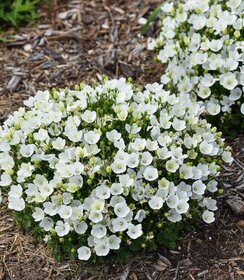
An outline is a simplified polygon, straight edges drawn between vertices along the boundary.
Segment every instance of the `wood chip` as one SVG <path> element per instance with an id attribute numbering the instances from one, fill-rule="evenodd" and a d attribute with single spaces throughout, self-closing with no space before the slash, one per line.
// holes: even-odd
<path id="1" fill-rule="evenodd" d="M 21 81 L 21 77 L 19 76 L 12 76 L 10 80 L 7 85 L 6 89 L 12 91 L 14 91 L 17 87 L 20 81 Z"/>

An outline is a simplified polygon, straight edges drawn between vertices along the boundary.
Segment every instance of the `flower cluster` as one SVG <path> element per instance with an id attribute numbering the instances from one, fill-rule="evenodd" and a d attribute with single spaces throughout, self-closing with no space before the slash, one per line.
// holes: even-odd
<path id="1" fill-rule="evenodd" d="M 166 91 L 157 83 L 148 85 L 142 90 L 122 78 L 118 80 L 106 80 L 103 84 L 92 87 L 83 84 L 74 90 L 50 91 L 38 92 L 35 97 L 31 97 L 24 103 L 26 107 L 15 112 L 8 118 L 0 129 L 0 161 L 1 175 L 0 182 L 2 196 L 6 195 L 9 208 L 30 216 L 44 234 L 45 241 L 57 238 L 75 240 L 73 249 L 77 250 L 79 260 L 88 260 L 92 255 L 105 256 L 112 250 L 117 250 L 123 246 L 127 246 L 140 237 L 145 243 L 151 241 L 156 233 L 158 224 L 163 224 L 168 221 L 175 223 L 185 219 L 190 219 L 193 212 L 197 211 L 206 223 L 214 222 L 214 212 L 217 208 L 214 193 L 218 191 L 216 177 L 219 173 L 222 161 L 230 164 L 232 160 L 230 149 L 225 147 L 221 134 L 206 121 L 200 118 L 203 109 L 199 103 L 193 103 L 187 95 L 179 97 Z"/>
<path id="2" fill-rule="evenodd" d="M 207 113 L 211 115 L 215 115 L 227 113 L 231 113 L 234 106 L 239 114 L 244 114 L 244 68 L 243 64 L 244 58 L 244 22 L 243 18 L 244 8 L 244 4 L 242 0 L 230 0 L 226 1 L 220 0 L 189 0 L 182 4 L 165 3 L 162 7 L 164 14 L 162 21 L 162 29 L 158 38 L 152 41 L 148 44 L 149 49 L 155 49 L 159 52 L 157 58 L 163 63 L 169 63 L 166 72 L 161 78 L 162 83 L 166 84 L 171 88 L 176 88 L 177 92 L 194 94 L 200 100 L 204 101 Z"/>

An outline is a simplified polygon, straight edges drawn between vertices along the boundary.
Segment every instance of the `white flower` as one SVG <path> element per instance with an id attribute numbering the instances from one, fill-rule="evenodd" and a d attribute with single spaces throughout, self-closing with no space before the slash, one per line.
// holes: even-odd
<path id="1" fill-rule="evenodd" d="M 122 218 L 126 217 L 130 210 L 126 203 L 122 202 L 117 204 L 114 206 L 114 212 L 117 216 Z"/>
<path id="2" fill-rule="evenodd" d="M 151 208 L 155 210 L 158 209 L 162 208 L 163 204 L 163 200 L 162 198 L 157 196 L 153 196 L 149 201 L 148 203 Z"/>
<path id="3" fill-rule="evenodd" d="M 209 224 L 210 223 L 214 222 L 215 218 L 214 217 L 214 213 L 208 210 L 205 210 L 202 215 L 202 217 L 205 222 Z"/>
<path id="4" fill-rule="evenodd" d="M 41 221 L 44 219 L 44 212 L 40 207 L 36 207 L 34 208 L 35 210 L 32 215 L 32 216 L 36 222 Z"/>
<path id="5" fill-rule="evenodd" d="M 119 178 L 119 182 L 125 187 L 129 187 L 133 184 L 134 180 L 131 178 L 129 174 L 124 174 L 126 175 L 120 175 Z"/>
<path id="6" fill-rule="evenodd" d="M 10 175 L 5 172 L 3 173 L 2 173 L 0 182 L 0 186 L 8 186 L 12 183 L 12 179 Z"/>
<path id="7" fill-rule="evenodd" d="M 197 91 L 198 96 L 204 99 L 208 98 L 211 94 L 211 91 L 209 87 L 205 87 L 200 85 L 199 88 L 198 93 Z"/>
<path id="8" fill-rule="evenodd" d="M 105 185 L 101 185 L 97 187 L 96 187 L 95 191 L 96 195 L 99 199 L 108 199 L 110 196 L 110 188 Z"/>
<path id="9" fill-rule="evenodd" d="M 179 200 L 178 196 L 174 194 L 171 194 L 167 197 L 166 202 L 168 206 L 168 207 L 173 208 L 175 208 L 178 204 Z"/>
<path id="10" fill-rule="evenodd" d="M 111 167 L 114 173 L 119 174 L 124 173 L 126 170 L 126 163 L 123 161 L 116 160 L 116 161 L 111 164 Z"/>
<path id="11" fill-rule="evenodd" d="M 232 163 L 233 159 L 232 155 L 230 151 L 224 151 L 222 154 L 222 158 L 224 162 L 228 163 Z"/>
<path id="12" fill-rule="evenodd" d="M 167 218 L 168 220 L 174 223 L 178 222 L 182 220 L 182 216 L 178 213 L 174 210 L 176 209 L 170 209 L 168 213 Z"/>
<path id="13" fill-rule="evenodd" d="M 220 76 L 220 84 L 225 88 L 229 90 L 232 90 L 237 86 L 238 82 L 234 73 L 227 73 Z"/>
<path id="14" fill-rule="evenodd" d="M 62 205 L 58 208 L 58 212 L 59 216 L 63 219 L 67 219 L 71 217 L 72 213 L 72 207 L 66 205 Z"/>
<path id="15" fill-rule="evenodd" d="M 236 9 L 237 8 L 241 5 L 242 1 L 243 0 L 230 0 L 226 2 L 226 5 L 232 9 Z"/>
<path id="16" fill-rule="evenodd" d="M 206 187 L 206 185 L 202 183 L 202 181 L 200 180 L 195 181 L 192 185 L 192 188 L 193 192 L 197 194 L 198 195 L 203 195 L 205 191 Z"/>
<path id="17" fill-rule="evenodd" d="M 166 170 L 172 173 L 174 173 L 178 170 L 179 166 L 179 164 L 175 161 L 177 160 L 172 159 L 170 161 L 169 159 L 166 163 Z"/>
<path id="18" fill-rule="evenodd" d="M 117 149 L 124 150 L 125 148 L 125 143 L 123 139 L 122 138 L 118 141 L 114 142 L 114 147 L 119 148 Z"/>
<path id="19" fill-rule="evenodd" d="M 30 177 L 32 174 L 33 169 L 34 171 L 34 167 L 30 164 L 32 163 L 22 163 L 19 170 L 18 169 L 17 175 L 18 177 L 23 178 Z"/>
<path id="20" fill-rule="evenodd" d="M 178 202 L 177 207 L 176 205 L 175 209 L 178 214 L 182 214 L 187 212 L 189 208 L 189 205 L 185 199 L 180 199 Z"/>
<path id="21" fill-rule="evenodd" d="M 123 185 L 120 183 L 113 183 L 110 189 L 111 194 L 115 196 L 116 195 L 122 194 L 123 192 Z"/>
<path id="22" fill-rule="evenodd" d="M 95 144 L 99 141 L 100 137 L 101 136 L 97 133 L 93 131 L 90 131 L 86 133 L 85 132 L 84 137 L 85 141 L 89 144 Z"/>
<path id="23" fill-rule="evenodd" d="M 142 209 L 140 209 L 136 214 L 134 218 L 134 219 L 140 223 L 146 218 L 146 211 Z"/>
<path id="24" fill-rule="evenodd" d="M 89 217 L 89 218 L 93 223 L 97 223 L 102 221 L 103 220 L 103 216 L 101 212 L 93 211 L 94 212 L 90 212 Z"/>
<path id="25" fill-rule="evenodd" d="M 107 137 L 109 141 L 114 142 L 115 142 L 119 141 L 121 137 L 121 133 L 117 132 L 118 131 L 114 129 L 111 131 L 106 133 L 106 137 Z"/>
<path id="26" fill-rule="evenodd" d="M 132 149 L 136 151 L 140 151 L 144 150 L 144 149 L 146 145 L 146 141 L 145 139 L 137 138 L 136 138 L 134 142 L 130 143 Z"/>
<path id="27" fill-rule="evenodd" d="M 97 212 L 101 212 L 104 208 L 105 203 L 104 200 L 98 199 L 94 201 L 90 204 L 89 202 L 88 210 L 89 209 L 92 211 Z"/>
<path id="28" fill-rule="evenodd" d="M 49 215 L 52 216 L 56 215 L 57 213 L 57 209 L 56 205 L 50 202 L 46 202 L 44 203 L 43 204 L 44 208 L 44 212 Z"/>
<path id="29" fill-rule="evenodd" d="M 72 173 L 75 177 L 76 176 L 80 175 L 83 171 L 84 169 L 84 165 L 80 162 L 77 161 L 75 162 L 74 163 L 70 165 L 71 171 L 72 169 Z"/>
<path id="30" fill-rule="evenodd" d="M 208 210 L 215 211 L 218 209 L 216 205 L 217 205 L 217 201 L 213 199 L 209 198 L 204 198 L 203 201 L 203 205 L 207 207 Z"/>
<path id="31" fill-rule="evenodd" d="M 222 48 L 223 44 L 222 40 L 216 40 L 214 39 L 210 41 L 210 45 L 209 46 L 212 51 L 217 52 Z"/>
<path id="32" fill-rule="evenodd" d="M 133 125 L 126 124 L 125 127 L 125 128 L 127 132 L 134 135 L 140 132 L 141 131 L 141 127 L 140 127 L 135 123 L 131 124 Z"/>
<path id="33" fill-rule="evenodd" d="M 118 217 L 118 218 L 113 219 L 112 221 L 112 225 L 115 232 L 120 232 L 125 231 L 128 227 L 128 223 L 126 219 Z"/>
<path id="34" fill-rule="evenodd" d="M 46 231 L 50 231 L 53 227 L 54 223 L 52 219 L 47 217 L 45 217 L 40 223 L 39 225 Z"/>
<path id="35" fill-rule="evenodd" d="M 152 166 L 147 166 L 144 172 L 143 173 L 144 178 L 148 181 L 153 181 L 157 179 L 158 177 L 158 170 Z"/>
<path id="36" fill-rule="evenodd" d="M 184 164 L 180 167 L 179 171 L 183 178 L 185 179 L 189 179 L 193 177 L 192 167 L 190 166 L 188 166 Z"/>
<path id="37" fill-rule="evenodd" d="M 94 225 L 93 226 L 91 232 L 92 236 L 99 238 L 103 238 L 105 235 L 106 237 L 107 229 L 104 225 L 100 224 L 96 224 Z"/>
<path id="38" fill-rule="evenodd" d="M 52 140 L 52 145 L 54 149 L 62 151 L 65 146 L 66 142 L 64 138 L 63 140 L 61 137 L 58 137 L 58 138 L 53 141 Z"/>
<path id="39" fill-rule="evenodd" d="M 208 155 L 212 153 L 213 149 L 213 145 L 204 140 L 204 141 L 201 142 L 199 147 L 202 154 L 204 154 Z"/>
<path id="40" fill-rule="evenodd" d="M 12 209 L 16 211 L 21 211 L 25 209 L 25 202 L 23 198 L 19 197 L 12 197 L 10 195 L 9 199 L 9 203 L 8 206 L 11 210 Z"/>
<path id="41" fill-rule="evenodd" d="M 166 159 L 170 157 L 171 156 L 171 152 L 165 147 L 161 148 L 160 147 L 157 151 L 157 156 L 161 159 Z"/>
<path id="42" fill-rule="evenodd" d="M 55 228 L 55 230 L 57 233 L 57 235 L 61 237 L 66 235 L 68 234 L 70 230 L 70 226 L 69 223 L 65 222 L 65 223 L 61 221 L 57 221 Z"/>
<path id="43" fill-rule="evenodd" d="M 12 185 L 9 194 L 8 192 L 9 197 L 20 198 L 22 195 L 23 189 L 21 185 Z"/>
<path id="44" fill-rule="evenodd" d="M 232 90 L 231 89 L 231 93 L 229 97 L 229 98 L 231 101 L 235 101 L 241 98 L 242 94 L 242 90 L 240 88 L 236 88 Z"/>
<path id="45" fill-rule="evenodd" d="M 88 260 L 91 256 L 91 252 L 90 248 L 86 246 L 81 246 L 83 247 L 78 248 L 77 252 L 78 254 L 78 259 L 81 260 Z"/>
<path id="46" fill-rule="evenodd" d="M 158 142 L 156 141 L 151 141 L 149 138 L 146 143 L 146 148 L 150 151 L 156 151 L 158 148 Z"/>
<path id="47" fill-rule="evenodd" d="M 54 190 L 52 185 L 47 183 L 44 184 L 39 186 L 39 190 L 42 196 L 48 197 L 49 196 L 53 193 Z"/>
<path id="48" fill-rule="evenodd" d="M 169 3 L 164 3 L 162 7 L 161 8 L 164 12 L 168 13 L 171 12 L 172 9 L 174 4 L 173 3 L 173 2 Z"/>
<path id="49" fill-rule="evenodd" d="M 243 115 L 244 115 L 244 102 L 241 106 L 240 110 Z"/>
<path id="50" fill-rule="evenodd" d="M 27 144 L 29 145 L 21 145 L 20 148 L 20 154 L 24 157 L 30 157 L 34 152 L 35 145 L 31 144 Z"/>
<path id="51" fill-rule="evenodd" d="M 220 105 L 213 102 L 208 102 L 206 106 L 206 108 L 210 115 L 217 115 L 219 114 L 221 109 Z"/>
<path id="52" fill-rule="evenodd" d="M 81 118 L 86 122 L 89 123 L 93 123 L 96 119 L 96 112 L 94 111 L 87 110 L 82 114 Z"/>
<path id="53" fill-rule="evenodd" d="M 128 167 L 133 168 L 137 167 L 139 163 L 139 159 L 138 154 L 134 153 L 132 153 L 128 155 L 127 164 Z"/>
<path id="54" fill-rule="evenodd" d="M 108 243 L 104 243 L 102 242 L 95 245 L 95 251 L 97 256 L 104 256 L 108 255 L 108 254 L 110 250 L 109 244 Z"/>
<path id="55" fill-rule="evenodd" d="M 33 134 L 35 140 L 43 141 L 47 139 L 48 137 L 48 131 L 46 130 L 41 128 L 40 130 L 39 128 L 39 131 Z"/>
<path id="56" fill-rule="evenodd" d="M 108 242 L 109 248 L 114 250 L 118 250 L 120 247 L 121 239 L 115 235 L 111 235 L 110 237 L 109 235 Z"/>
<path id="57" fill-rule="evenodd" d="M 130 224 L 128 227 L 127 233 L 130 238 L 135 239 L 139 238 L 143 233 L 142 229 L 142 225 L 140 224 L 136 225 Z"/>
<path id="58" fill-rule="evenodd" d="M 181 120 L 177 118 L 174 118 L 172 125 L 175 130 L 177 131 L 181 131 L 185 129 L 186 127 L 186 125 L 185 120 Z"/>
<path id="59" fill-rule="evenodd" d="M 142 165 L 147 166 L 151 164 L 153 159 L 152 155 L 148 152 L 144 152 L 141 154 L 141 158 L 140 161 Z"/>
<path id="60" fill-rule="evenodd" d="M 205 87 L 211 87 L 215 82 L 215 81 L 214 77 L 210 74 L 206 74 L 201 78 L 200 83 Z"/>
<path id="61" fill-rule="evenodd" d="M 207 187 L 208 191 L 212 192 L 216 192 L 218 189 L 217 188 L 218 182 L 214 180 L 212 180 L 208 182 Z"/>
<path id="62" fill-rule="evenodd" d="M 72 124 L 73 125 L 67 125 L 65 126 L 65 130 L 64 134 L 69 138 L 69 140 L 76 143 L 76 142 L 80 142 L 82 137 L 82 131 L 78 131 L 76 126 Z"/>
<path id="63" fill-rule="evenodd" d="M 87 231 L 88 227 L 87 223 L 83 221 L 78 222 L 80 221 L 76 222 L 75 221 L 74 228 L 75 232 L 77 232 L 77 233 L 82 235 L 83 234 Z"/>

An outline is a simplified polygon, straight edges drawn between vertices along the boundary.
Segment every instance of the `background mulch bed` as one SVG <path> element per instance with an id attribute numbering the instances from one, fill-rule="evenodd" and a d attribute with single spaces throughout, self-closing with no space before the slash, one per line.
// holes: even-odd
<path id="1" fill-rule="evenodd" d="M 139 84 L 152 83 L 159 80 L 164 67 L 153 61 L 153 54 L 146 50 L 147 36 L 155 36 L 156 28 L 154 23 L 142 39 L 139 35 L 141 17 L 145 17 L 162 1 L 156 0 L 109 0 L 96 0 L 90 1 L 74 0 L 72 1 L 57 1 L 49 6 L 45 4 L 40 8 L 41 18 L 35 25 L 22 28 L 17 32 L 9 29 L 4 35 L 7 41 L 0 44 L 0 120 L 3 121 L 10 113 L 21 105 L 23 100 L 37 91 L 53 87 L 63 88 L 72 87 L 79 82 L 86 82 L 93 83 L 100 79 L 103 72 L 111 77 L 130 76 Z M 19 230 L 13 225 L 12 218 L 5 206 L 1 204 L 0 213 L 0 279 L 27 280 L 62 279 L 107 280 L 147 280 L 200 279 L 239 280 L 244 279 L 244 218 L 231 210 L 231 206 L 237 201 L 243 201 L 244 179 L 244 136 L 230 142 L 236 159 L 231 167 L 225 167 L 219 181 L 225 189 L 225 193 L 219 197 L 219 205 L 220 209 L 215 223 L 209 226 L 202 223 L 198 224 L 192 232 L 184 234 L 177 250 L 173 251 L 161 248 L 156 252 L 141 252 L 136 257 L 122 265 L 105 264 L 93 266 L 74 261 L 55 262 L 48 248 L 34 240 L 30 233 Z"/>

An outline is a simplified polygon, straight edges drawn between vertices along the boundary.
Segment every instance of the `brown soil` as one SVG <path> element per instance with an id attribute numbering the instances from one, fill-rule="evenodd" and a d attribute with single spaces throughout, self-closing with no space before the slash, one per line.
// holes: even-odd
<path id="1" fill-rule="evenodd" d="M 4 36 L 8 41 L 0 45 L 0 119 L 4 120 L 10 112 L 19 107 L 23 100 L 37 91 L 53 87 L 72 87 L 79 82 L 86 82 L 93 83 L 100 79 L 100 75 L 104 73 L 111 77 L 130 76 L 139 84 L 158 81 L 164 68 L 153 61 L 153 54 L 146 50 L 147 37 L 155 35 L 156 29 L 154 24 L 150 27 L 144 39 L 138 36 L 141 25 L 137 22 L 141 17 L 145 17 L 162 1 L 156 0 L 94 0 L 90 1 L 73 0 L 71 1 L 55 1 L 51 6 L 43 5 L 40 10 L 41 18 L 34 26 L 23 27 L 17 32 L 13 30 L 7 30 Z M 184 279 L 239 280 L 244 279 L 244 217 L 231 211 L 231 207 L 236 200 L 243 201 L 244 195 L 244 138 L 240 137 L 230 143 L 233 147 L 235 162 L 231 167 L 226 167 L 220 178 L 220 182 L 227 192 L 219 198 L 219 205 L 220 209 L 215 223 L 209 226 L 202 223 L 198 224 L 192 232 L 184 234 L 177 250 L 173 252 L 162 247 L 156 252 L 142 252 L 123 265 L 107 264 L 94 266 L 74 261 L 55 262 L 48 248 L 34 240 L 30 234 L 16 228 L 7 209 L 2 204 L 0 210 L 0 280 L 42 280 L 46 279 L 59 280 L 63 279 L 80 280 L 127 280 L 163 280 Z"/>

